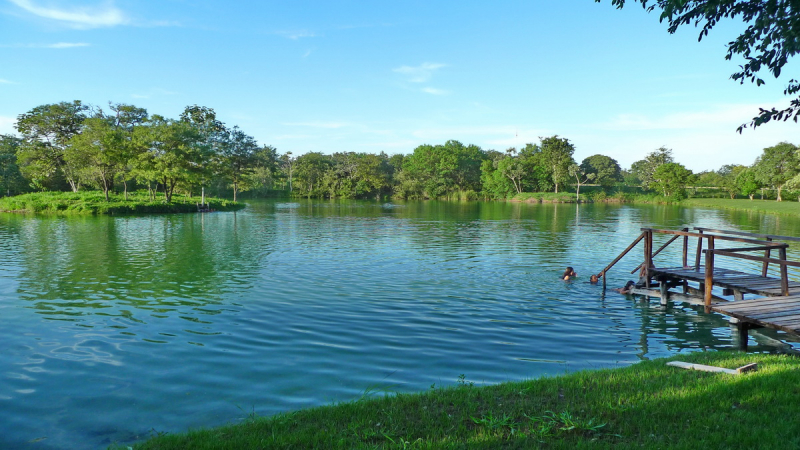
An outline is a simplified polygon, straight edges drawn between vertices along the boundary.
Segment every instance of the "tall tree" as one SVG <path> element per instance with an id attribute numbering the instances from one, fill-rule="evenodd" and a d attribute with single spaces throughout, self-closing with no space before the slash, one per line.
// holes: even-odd
<path id="1" fill-rule="evenodd" d="M 641 4 L 647 11 L 661 10 L 660 20 L 669 22 L 669 32 L 673 33 L 682 25 L 694 24 L 701 27 L 699 40 L 708 35 L 709 31 L 725 19 L 741 20 L 745 27 L 744 31 L 727 45 L 726 59 L 731 60 L 735 55 L 743 58 L 745 63 L 730 77 L 742 83 L 749 81 L 759 86 L 765 84 L 761 71 L 766 71 L 777 79 L 790 58 L 800 52 L 798 41 L 800 34 L 800 3 L 796 0 L 630 0 Z M 782 109 L 760 109 L 760 113 L 750 121 L 749 126 L 756 127 L 773 120 L 797 120 L 800 115 L 800 97 L 791 98 L 789 107 Z M 783 93 L 789 97 L 800 93 L 800 81 L 791 79 Z M 612 0 L 612 4 L 620 8 L 624 6 L 626 0 Z M 749 124 L 743 124 L 737 129 L 740 133 Z"/>
<path id="2" fill-rule="evenodd" d="M 736 165 L 728 164 L 723 166 L 717 171 L 720 181 L 720 187 L 727 192 L 731 199 L 734 199 L 741 190 L 737 182 L 737 178 L 747 167 L 743 165 Z"/>
<path id="3" fill-rule="evenodd" d="M 621 171 L 619 164 L 615 159 L 601 154 L 596 154 L 586 158 L 581 162 L 580 169 L 587 174 L 594 174 L 594 182 L 601 185 L 606 189 L 610 187 L 615 183 L 622 180 L 620 175 Z"/>
<path id="4" fill-rule="evenodd" d="M 82 132 L 72 137 L 69 141 L 70 145 L 65 149 L 63 158 L 83 180 L 101 188 L 107 201 L 109 201 L 109 192 L 121 167 L 128 162 L 123 132 L 114 126 L 113 122 L 105 117 L 95 117 L 84 120 Z"/>
<path id="5" fill-rule="evenodd" d="M 630 172 L 641 181 L 642 188 L 646 189 L 650 189 L 654 181 L 654 173 L 663 164 L 673 163 L 672 150 L 664 147 L 661 147 L 650 153 L 642 160 L 637 161 L 632 164 Z"/>
<path id="6" fill-rule="evenodd" d="M 4 194 L 8 196 L 21 192 L 25 189 L 25 180 L 21 173 L 17 164 L 17 152 L 22 143 L 21 139 L 11 135 L 0 135 L 0 195 Z"/>
<path id="7" fill-rule="evenodd" d="M 669 196 L 681 199 L 686 197 L 685 188 L 692 174 L 692 172 L 679 163 L 667 163 L 659 166 L 653 174 L 653 179 L 652 186 L 656 189 L 661 191 L 665 196 Z"/>
<path id="8" fill-rule="evenodd" d="M 757 180 L 756 172 L 751 166 L 743 170 L 737 175 L 736 180 L 737 187 L 739 188 L 741 193 L 748 196 L 751 201 L 752 201 L 755 194 L 762 187 L 761 183 Z"/>
<path id="9" fill-rule="evenodd" d="M 541 159 L 550 175 L 553 184 L 557 193 L 560 185 L 568 181 L 570 176 L 569 169 L 575 162 L 572 156 L 575 150 L 574 146 L 565 138 L 560 138 L 556 135 L 545 138 L 540 138 L 541 142 Z"/>
<path id="10" fill-rule="evenodd" d="M 221 174 L 228 182 L 233 190 L 233 200 L 236 201 L 239 190 L 243 188 L 249 188 L 247 181 L 255 169 L 257 162 L 257 154 L 259 147 L 255 139 L 243 132 L 237 126 L 222 135 L 219 139 L 219 151 L 218 155 Z"/>
<path id="11" fill-rule="evenodd" d="M 768 186 L 774 186 L 777 191 L 777 201 L 782 201 L 781 193 L 786 182 L 790 180 L 800 173 L 800 161 L 797 154 L 798 147 L 788 142 L 782 142 L 772 147 L 764 148 L 762 155 L 757 160 L 753 167 L 758 181 Z"/>
<path id="12" fill-rule="evenodd" d="M 35 187 L 42 189 L 53 186 L 53 181 L 60 176 L 66 180 L 73 192 L 77 192 L 81 183 L 73 167 L 64 161 L 64 152 L 71 138 L 80 132 L 83 121 L 87 118 L 87 112 L 90 108 L 78 100 L 71 102 L 64 102 L 38 106 L 27 112 L 18 116 L 16 126 L 17 131 L 21 134 L 23 141 L 18 153 L 18 162 L 24 174 L 30 178 Z"/>
<path id="13" fill-rule="evenodd" d="M 165 201 L 169 203 L 176 187 L 180 184 L 189 184 L 197 180 L 204 171 L 210 159 L 208 154 L 203 152 L 197 144 L 203 137 L 202 133 L 190 123 L 167 119 L 154 114 L 150 126 L 137 128 L 137 141 L 146 149 L 137 157 L 137 177 L 148 182 L 155 181 L 162 184 L 164 188 Z"/>
<path id="14" fill-rule="evenodd" d="M 576 199 L 579 200 L 580 198 L 580 186 L 594 179 L 596 174 L 592 173 L 586 173 L 578 164 L 574 164 L 569 167 L 569 173 L 571 177 L 575 178 L 576 182 Z"/>

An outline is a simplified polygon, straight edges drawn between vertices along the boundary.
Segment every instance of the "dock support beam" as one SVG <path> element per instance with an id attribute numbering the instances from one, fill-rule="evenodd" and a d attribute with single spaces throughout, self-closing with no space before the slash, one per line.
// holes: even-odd
<path id="1" fill-rule="evenodd" d="M 748 349 L 748 339 L 749 341 L 748 332 L 750 328 L 748 323 L 740 321 L 736 324 L 739 332 L 738 334 L 738 338 L 739 349 L 746 352 Z"/>

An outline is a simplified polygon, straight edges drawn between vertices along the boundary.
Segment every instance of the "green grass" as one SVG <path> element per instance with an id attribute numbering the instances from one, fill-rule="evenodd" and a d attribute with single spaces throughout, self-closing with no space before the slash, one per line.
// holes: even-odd
<path id="1" fill-rule="evenodd" d="M 161 213 L 198 212 L 196 204 L 200 202 L 200 197 L 173 196 L 172 203 L 166 203 L 162 197 L 152 202 L 147 192 L 129 193 L 127 201 L 121 194 L 111 194 L 108 203 L 101 191 L 87 191 L 78 193 L 64 192 L 43 192 L 0 198 L 0 212 L 20 212 L 42 214 L 75 215 L 88 215 L 107 214 L 111 215 Z M 210 204 L 210 208 L 218 211 L 243 209 L 243 204 L 226 200 L 206 197 L 206 202 Z"/>
<path id="2" fill-rule="evenodd" d="M 460 376 L 455 388 L 432 388 L 420 394 L 401 394 L 359 399 L 351 402 L 286 413 L 264 418 L 251 415 L 241 423 L 180 434 L 155 433 L 153 439 L 132 446 L 137 449 L 360 448 L 396 449 L 601 448 L 693 449 L 698 448 L 800 448 L 800 434 L 795 424 L 800 408 L 800 361 L 796 357 L 732 352 L 697 352 L 664 359 L 643 362 L 624 368 L 579 372 L 556 377 L 478 387 Z M 666 366 L 669 359 L 734 368 L 753 362 L 760 364 L 758 372 L 736 375 L 692 371 Z"/>
<path id="3" fill-rule="evenodd" d="M 568 192 L 559 193 L 545 192 L 525 192 L 514 195 L 511 199 L 511 201 L 533 203 L 576 203 L 577 201 L 576 194 Z M 581 194 L 581 202 L 586 202 L 586 196 Z"/>
<path id="4" fill-rule="evenodd" d="M 774 200 L 759 200 L 739 199 L 705 198 L 694 198 L 683 201 L 681 204 L 687 206 L 703 207 L 727 209 L 738 210 L 757 211 L 766 213 L 782 215 L 796 215 L 800 214 L 800 203 L 791 199 L 786 199 L 782 202 L 778 202 Z"/>

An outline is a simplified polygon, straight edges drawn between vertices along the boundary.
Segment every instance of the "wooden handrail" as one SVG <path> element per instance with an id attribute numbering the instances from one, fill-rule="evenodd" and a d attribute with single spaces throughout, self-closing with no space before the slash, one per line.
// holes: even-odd
<path id="1" fill-rule="evenodd" d="M 800 242 L 800 237 L 788 236 L 765 234 L 736 231 L 713 229 L 701 227 L 694 227 L 694 229 L 700 231 L 708 233 L 725 234 L 743 236 L 757 237 L 762 239 L 771 240 L 782 240 L 789 241 Z"/>
<path id="2" fill-rule="evenodd" d="M 606 276 L 607 271 L 611 268 L 620 260 L 632 249 L 645 237 L 646 233 L 642 232 L 636 240 L 635 240 L 608 265 L 597 275 L 603 278 L 603 287 L 606 287 Z"/>
<path id="3" fill-rule="evenodd" d="M 770 245 L 769 241 L 761 240 L 740 238 L 729 236 L 712 235 L 700 233 L 678 231 L 647 228 L 641 228 L 642 231 L 649 230 L 655 233 L 668 234 L 675 234 L 683 236 L 702 238 L 707 238 L 712 236 L 719 240 L 731 241 L 755 244 L 765 244 Z M 775 242 L 774 245 L 786 245 L 781 243 Z"/>
<path id="4" fill-rule="evenodd" d="M 800 262 L 784 260 L 784 259 L 769 258 L 761 256 L 747 255 L 736 252 L 729 252 L 729 249 L 717 249 L 712 251 L 715 255 L 726 256 L 743 259 L 761 262 L 766 262 L 783 266 L 800 267 Z M 707 254 L 708 250 L 702 251 Z"/>

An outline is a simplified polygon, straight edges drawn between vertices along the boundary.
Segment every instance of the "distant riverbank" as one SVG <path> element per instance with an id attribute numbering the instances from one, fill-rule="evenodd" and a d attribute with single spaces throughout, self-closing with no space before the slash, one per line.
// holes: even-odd
<path id="1" fill-rule="evenodd" d="M 5 212 L 69 215 L 113 215 L 163 213 L 177 213 L 198 212 L 198 205 L 202 202 L 201 197 L 175 196 L 170 203 L 164 202 L 162 198 L 153 198 L 146 192 L 140 191 L 128 194 L 127 199 L 121 194 L 110 194 L 108 202 L 101 191 L 73 192 L 45 192 L 25 194 L 10 197 L 0 198 L 0 211 Z M 244 204 L 223 199 L 205 197 L 206 208 L 213 211 L 229 211 L 245 208 Z"/>

